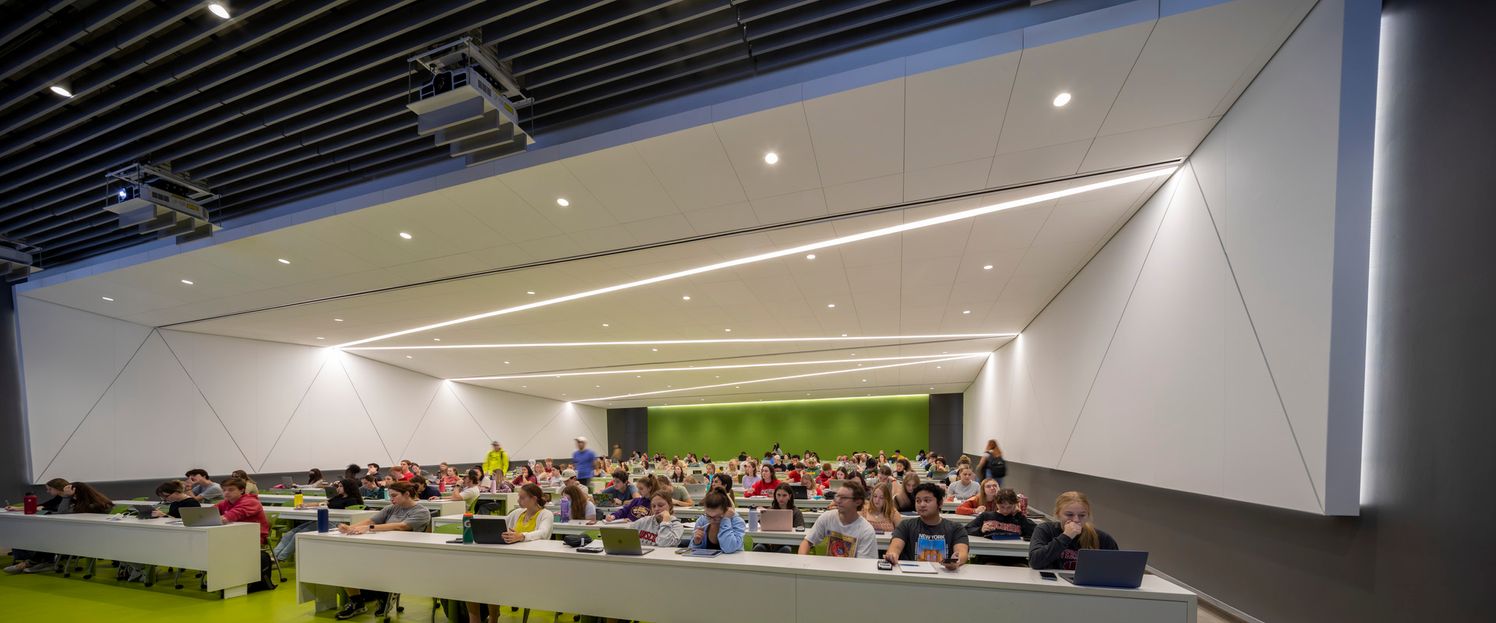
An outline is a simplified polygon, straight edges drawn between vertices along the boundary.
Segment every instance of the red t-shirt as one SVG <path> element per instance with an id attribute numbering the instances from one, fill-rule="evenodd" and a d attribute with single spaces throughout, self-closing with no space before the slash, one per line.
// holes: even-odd
<path id="1" fill-rule="evenodd" d="M 770 496 L 774 490 L 781 482 L 777 480 L 766 481 L 760 480 L 753 485 L 745 494 L 746 497 Z"/>

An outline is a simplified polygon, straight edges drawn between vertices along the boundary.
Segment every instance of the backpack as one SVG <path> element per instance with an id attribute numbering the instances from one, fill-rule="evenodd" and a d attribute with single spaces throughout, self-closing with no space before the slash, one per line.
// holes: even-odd
<path id="1" fill-rule="evenodd" d="M 248 585 L 247 592 L 252 593 L 275 589 L 277 585 L 273 573 L 273 567 L 271 558 L 266 552 L 260 551 L 260 566 L 261 568 L 260 579 Z"/>

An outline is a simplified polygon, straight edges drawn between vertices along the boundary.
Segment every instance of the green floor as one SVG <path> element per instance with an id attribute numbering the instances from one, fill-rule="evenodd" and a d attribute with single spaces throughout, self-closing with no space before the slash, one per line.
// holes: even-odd
<path id="1" fill-rule="evenodd" d="M 172 588 L 169 580 L 147 588 L 138 583 L 130 584 L 115 581 L 113 568 L 99 567 L 99 575 L 84 581 L 79 573 L 68 579 L 53 573 L 38 574 L 0 575 L 0 621 L 62 621 L 66 623 L 105 621 L 112 623 L 170 623 L 178 621 L 196 623 L 216 623 L 308 621 L 333 621 L 330 611 L 314 617 L 311 603 L 297 605 L 294 569 L 287 568 L 287 582 L 275 589 L 228 600 L 217 599 L 216 593 L 198 591 L 194 583 L 179 591 Z M 404 612 L 395 619 L 423 623 L 433 620 L 430 598 L 417 597 L 406 600 Z M 536 611 L 531 614 L 530 623 L 550 623 L 553 613 Z M 520 612 L 509 613 L 506 607 L 504 621 L 520 621 Z M 370 613 L 353 619 L 357 621 L 375 621 L 370 603 Z"/>

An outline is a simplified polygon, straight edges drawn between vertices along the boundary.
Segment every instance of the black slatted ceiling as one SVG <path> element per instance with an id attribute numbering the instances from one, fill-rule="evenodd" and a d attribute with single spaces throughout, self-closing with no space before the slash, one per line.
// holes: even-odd
<path id="1" fill-rule="evenodd" d="M 57 266 L 154 239 L 116 226 L 116 216 L 103 210 L 104 173 L 139 160 L 165 164 L 213 187 L 221 197 L 209 214 L 217 222 L 447 158 L 447 150 L 415 132 L 415 116 L 405 110 L 408 56 L 467 34 L 477 34 L 509 66 L 534 105 L 521 111 L 522 122 L 538 138 L 550 130 L 960 20 L 1026 4 L 1025 0 L 503 0 L 234 0 L 227 22 L 208 13 L 205 2 L 161 0 L 6 0 L 0 11 L 0 241 L 32 251 L 41 266 Z M 75 96 L 67 100 L 48 91 L 52 84 L 67 84 Z"/>

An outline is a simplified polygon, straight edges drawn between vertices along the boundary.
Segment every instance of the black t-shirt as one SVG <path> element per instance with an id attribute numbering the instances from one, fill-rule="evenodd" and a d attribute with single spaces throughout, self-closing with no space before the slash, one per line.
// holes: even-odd
<path id="1" fill-rule="evenodd" d="M 998 538 L 1015 537 L 1026 539 L 1030 538 L 1035 528 L 1035 523 L 1021 512 L 1017 512 L 1013 515 L 1003 515 L 995 511 L 988 511 L 978 515 L 969 522 L 965 529 L 970 536 L 992 538 L 995 534 Z M 981 529 L 988 520 L 998 522 L 997 530 L 985 532 Z"/>
<path id="2" fill-rule="evenodd" d="M 969 544 L 968 536 L 963 527 L 953 521 L 942 519 L 935 525 L 926 524 L 920 517 L 912 517 L 899 523 L 893 531 L 892 538 L 903 539 L 904 545 L 899 560 L 940 562 L 954 556 L 954 547 L 958 544 Z"/>
<path id="3" fill-rule="evenodd" d="M 189 497 L 173 502 L 171 502 L 167 511 L 167 515 L 171 517 L 180 519 L 180 508 L 186 507 L 197 508 L 202 506 L 200 502 L 193 498 Z"/>
<path id="4" fill-rule="evenodd" d="M 344 509 L 352 505 L 362 504 L 362 500 L 353 498 L 352 496 L 342 495 L 338 495 L 327 500 L 327 505 L 329 509 Z"/>
<path id="5" fill-rule="evenodd" d="M 1029 555 L 1030 567 L 1034 569 L 1055 569 L 1074 570 L 1080 545 L 1079 541 L 1064 535 L 1062 526 L 1059 522 L 1049 521 L 1036 527 L 1031 538 Z M 1099 549 L 1119 550 L 1117 542 L 1108 534 L 1098 529 Z"/>

